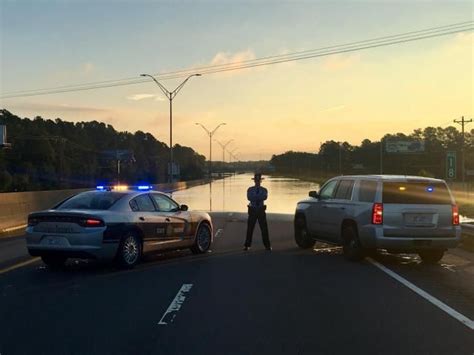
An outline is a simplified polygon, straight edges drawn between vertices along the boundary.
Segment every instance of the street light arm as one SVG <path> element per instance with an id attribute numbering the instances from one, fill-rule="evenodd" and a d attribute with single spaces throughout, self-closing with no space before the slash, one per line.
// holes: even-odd
<path id="1" fill-rule="evenodd" d="M 214 133 L 217 131 L 218 128 L 224 125 L 226 125 L 226 123 L 221 123 L 211 132 L 210 133 L 211 136 L 215 134 Z"/>
<path id="2" fill-rule="evenodd" d="M 211 133 L 203 124 L 199 123 L 194 123 L 197 125 L 201 126 L 210 137 L 211 135 Z"/>
<path id="3" fill-rule="evenodd" d="M 165 95 L 165 96 L 169 97 L 171 96 L 171 92 L 170 92 L 159 82 L 158 81 L 154 76 L 147 74 L 142 74 L 139 76 L 148 77 L 149 77 L 155 82 Z"/>
<path id="4" fill-rule="evenodd" d="M 201 76 L 201 74 L 193 74 L 191 75 L 190 75 L 179 85 L 171 92 L 171 97 L 174 98 L 183 87 L 190 78 L 196 76 Z"/>
<path id="5" fill-rule="evenodd" d="M 224 149 L 231 143 L 235 140 L 234 139 L 230 139 L 230 140 L 226 142 L 223 146 Z"/>

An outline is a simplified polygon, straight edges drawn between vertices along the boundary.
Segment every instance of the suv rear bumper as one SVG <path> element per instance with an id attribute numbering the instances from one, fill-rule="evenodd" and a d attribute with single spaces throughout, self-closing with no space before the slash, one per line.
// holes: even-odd
<path id="1" fill-rule="evenodd" d="M 367 248 L 396 249 L 410 250 L 431 249 L 444 249 L 457 247 L 461 239 L 461 227 L 455 227 L 451 232 L 453 236 L 445 237 L 436 236 L 430 237 L 425 236 L 421 237 L 411 236 L 409 235 L 401 237 L 388 237 L 383 234 L 383 227 L 370 225 L 359 230 L 359 238 L 362 245 Z"/>

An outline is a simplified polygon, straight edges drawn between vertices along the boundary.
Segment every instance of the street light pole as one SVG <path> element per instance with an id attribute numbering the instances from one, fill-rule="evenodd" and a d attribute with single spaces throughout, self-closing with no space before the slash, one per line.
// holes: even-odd
<path id="1" fill-rule="evenodd" d="M 223 163 L 225 163 L 225 152 L 226 148 L 230 143 L 234 141 L 234 139 L 231 139 L 224 144 L 217 140 L 214 140 L 221 146 L 222 150 Z"/>
<path id="2" fill-rule="evenodd" d="M 227 124 L 225 123 L 221 123 L 211 131 L 206 128 L 203 124 L 199 123 L 194 123 L 197 125 L 201 126 L 209 136 L 209 161 L 209 177 L 212 181 L 212 138 L 215 133 L 219 127 L 220 127 Z"/>
<path id="3" fill-rule="evenodd" d="M 229 162 L 231 162 L 233 154 L 233 153 L 237 151 L 239 149 L 236 147 L 234 147 L 234 149 L 230 151 L 228 149 L 229 157 Z"/>
<path id="4" fill-rule="evenodd" d="M 169 173 L 169 182 L 173 182 L 173 168 L 174 164 L 173 159 L 173 146 L 172 131 L 173 133 L 172 124 L 172 104 L 173 100 L 186 83 L 191 77 L 197 76 L 201 76 L 201 74 L 197 73 L 188 76 L 187 78 L 172 91 L 170 91 L 165 87 L 153 76 L 149 74 L 140 74 L 140 76 L 146 77 L 150 77 L 157 85 L 162 91 L 169 100 L 169 106 L 170 128 L 170 150 Z"/>

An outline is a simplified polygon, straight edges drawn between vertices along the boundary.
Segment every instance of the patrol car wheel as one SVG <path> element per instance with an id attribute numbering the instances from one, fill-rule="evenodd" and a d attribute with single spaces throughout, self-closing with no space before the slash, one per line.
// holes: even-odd
<path id="1" fill-rule="evenodd" d="M 61 256 L 47 255 L 43 255 L 45 256 L 41 256 L 41 258 L 44 264 L 45 264 L 49 267 L 54 269 L 62 267 L 65 263 L 67 259 L 66 257 Z"/>
<path id="2" fill-rule="evenodd" d="M 130 234 L 123 238 L 119 246 L 117 254 L 117 262 L 120 267 L 125 268 L 133 268 L 140 260 L 142 252 L 142 247 L 140 239 L 134 234 Z"/>
<path id="3" fill-rule="evenodd" d="M 418 254 L 424 263 L 429 264 L 435 264 L 437 263 L 443 258 L 444 254 L 444 250 L 435 249 L 433 250 L 427 250 L 419 251 Z"/>
<path id="4" fill-rule="evenodd" d="M 314 247 L 315 243 L 315 242 L 310 236 L 306 226 L 306 222 L 303 218 L 299 217 L 295 222 L 295 241 L 298 246 L 303 249 L 309 249 Z"/>
<path id="5" fill-rule="evenodd" d="M 212 232 L 210 227 L 208 224 L 202 223 L 199 227 L 196 236 L 195 244 L 191 247 L 191 251 L 195 254 L 199 254 L 204 253 L 208 251 L 211 245 L 212 236 Z"/>
<path id="6" fill-rule="evenodd" d="M 364 259 L 365 255 L 365 250 L 360 243 L 357 233 L 354 227 L 348 226 L 343 228 L 342 232 L 343 246 L 343 253 L 345 258 L 350 261 L 360 261 Z"/>

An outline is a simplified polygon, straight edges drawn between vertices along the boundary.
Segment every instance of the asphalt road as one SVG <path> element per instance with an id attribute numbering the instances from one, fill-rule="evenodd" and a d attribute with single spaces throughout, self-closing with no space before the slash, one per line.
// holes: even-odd
<path id="1" fill-rule="evenodd" d="M 254 245 L 250 252 L 242 251 L 245 229 L 245 215 L 214 214 L 215 229 L 218 233 L 212 252 L 199 256 L 183 251 L 149 257 L 133 271 L 120 271 L 109 265 L 72 261 L 63 271 L 50 271 L 39 261 L 32 261 L 25 255 L 22 237 L 0 242 L 0 355 L 21 354 L 469 354 L 474 354 L 474 330 L 374 265 L 371 261 L 352 263 L 345 261 L 339 248 L 318 244 L 312 252 L 298 249 L 293 240 L 291 216 L 271 215 L 269 221 L 273 252 L 265 251 L 257 228 Z M 377 255 L 376 261 L 470 320 L 474 319 L 474 259 L 471 254 L 455 251 L 445 256 L 440 265 L 430 266 L 423 264 L 414 256 Z M 9 267 L 25 260 L 30 264 L 13 269 Z"/>

